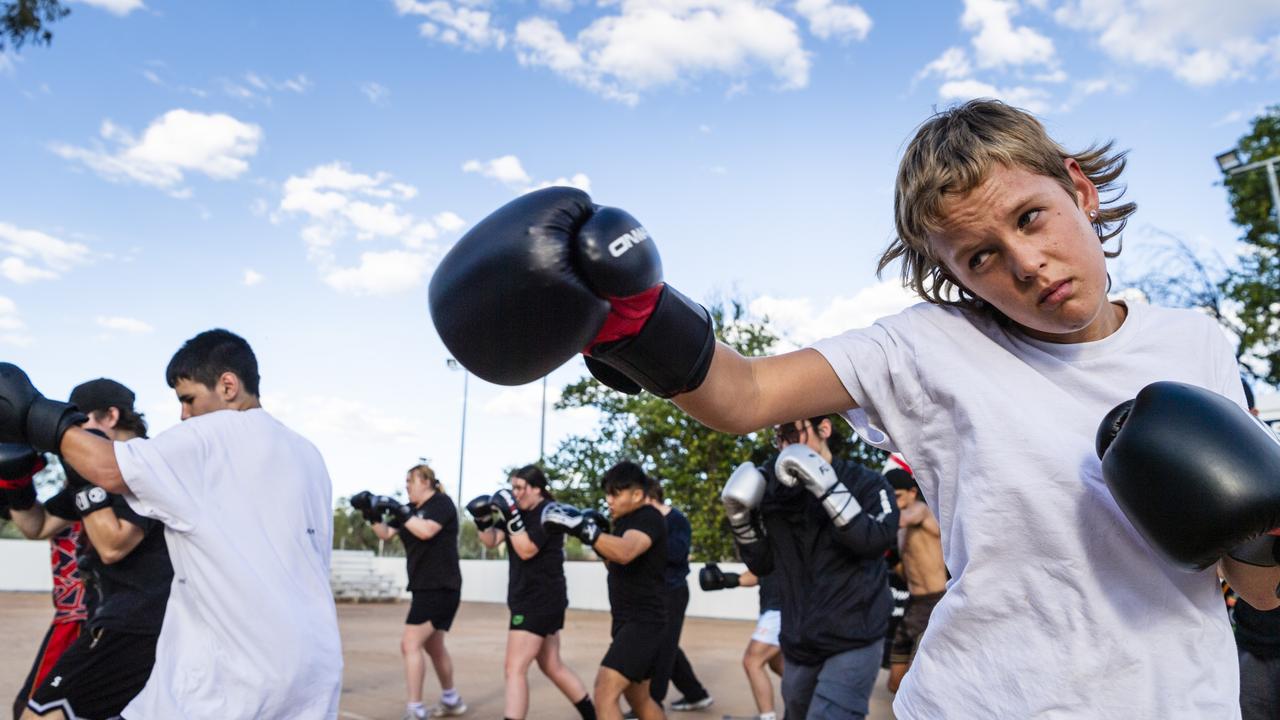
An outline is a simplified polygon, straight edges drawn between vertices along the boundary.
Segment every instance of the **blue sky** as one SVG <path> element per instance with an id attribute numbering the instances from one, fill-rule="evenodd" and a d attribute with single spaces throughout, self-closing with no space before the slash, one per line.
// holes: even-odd
<path id="1" fill-rule="evenodd" d="M 164 365 L 183 340 L 208 327 L 227 327 L 248 337 L 261 359 L 264 406 L 318 443 L 340 493 L 395 490 L 418 456 L 429 457 L 453 492 L 458 476 L 463 373 L 451 371 L 426 311 L 426 282 L 438 258 L 472 224 L 520 193 L 548 183 L 572 183 L 642 219 L 659 245 L 668 280 L 695 299 L 739 296 L 801 343 L 865 323 L 910 301 L 893 283 L 876 281 L 873 265 L 892 232 L 892 185 L 900 148 L 934 107 L 976 96 L 996 96 L 1038 112 L 1058 140 L 1073 148 L 1112 138 L 1130 150 L 1129 196 L 1141 206 L 1126 236 L 1126 258 L 1168 233 L 1230 261 L 1236 239 L 1213 155 L 1232 146 L 1261 108 L 1280 101 L 1280 6 L 1273 1 L 968 0 L 946 3 L 726 0 L 548 0 L 520 2 L 385 0 L 298 3 L 81 0 L 55 29 L 54 44 L 0 55 L 0 137 L 5 138 L 0 195 L 0 355 L 25 367 L 43 392 L 56 397 L 91 376 L 113 376 L 135 389 L 155 431 L 177 422 L 178 406 L 163 380 Z M 470 379 L 464 496 L 487 492 L 503 480 L 502 469 L 537 459 L 541 387 L 501 388 Z M 547 442 L 592 427 L 590 414 L 548 412 Z M 584 372 L 576 359 L 550 377 L 551 396 Z"/>

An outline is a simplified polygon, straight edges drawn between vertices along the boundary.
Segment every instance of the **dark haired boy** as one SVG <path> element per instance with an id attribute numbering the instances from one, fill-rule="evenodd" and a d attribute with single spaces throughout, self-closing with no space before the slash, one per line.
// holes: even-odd
<path id="1" fill-rule="evenodd" d="M 592 548 L 607 563 L 609 596 L 612 616 L 611 643 L 596 677 L 594 693 L 599 720 L 622 720 L 623 715 L 619 702 L 623 695 L 640 720 L 656 720 L 664 717 L 662 709 L 650 695 L 650 681 L 654 677 L 665 630 L 666 608 L 663 596 L 663 573 L 666 561 L 666 526 L 662 514 L 648 502 L 647 490 L 650 481 L 641 468 L 633 462 L 623 461 L 610 468 L 603 476 L 601 482 L 614 524 L 612 534 L 608 530 L 608 522 L 591 510 L 584 511 L 562 504 L 552 505 L 543 513 L 543 524 L 549 531 L 570 533 Z"/>
<path id="2" fill-rule="evenodd" d="M 57 432 L 44 431 L 31 442 L 48 442 L 89 481 L 110 492 L 120 493 L 137 514 L 163 522 L 175 576 L 150 680 L 122 713 L 128 718 L 334 717 L 338 710 L 342 661 L 335 609 L 328 582 L 332 532 L 331 485 L 322 457 L 313 445 L 269 415 L 259 404 L 257 361 L 247 341 L 225 330 L 210 330 L 188 340 L 169 362 L 165 377 L 181 402 L 183 422 L 152 439 L 113 444 L 78 428 L 61 428 L 75 410 L 62 408 Z M 37 400 L 47 418 L 61 404 Z"/>

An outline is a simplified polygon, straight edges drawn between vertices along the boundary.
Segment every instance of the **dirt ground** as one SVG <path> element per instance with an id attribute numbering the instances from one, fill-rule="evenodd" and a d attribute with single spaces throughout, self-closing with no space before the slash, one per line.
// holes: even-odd
<path id="1" fill-rule="evenodd" d="M 399 720 L 404 710 L 404 682 L 399 650 L 399 637 L 408 604 L 339 604 L 338 611 L 344 650 L 345 670 L 340 717 L 349 720 Z M 503 716 L 503 662 L 508 614 L 502 604 L 463 603 L 447 642 L 455 664 L 456 685 L 470 708 L 467 717 L 489 719 Z M 755 710 L 739 660 L 754 624 L 747 622 L 689 618 L 685 625 L 681 642 L 703 684 L 709 689 L 716 702 L 703 712 L 669 713 L 675 720 L 705 720 L 726 715 L 752 715 Z M 0 656 L 0 717 L 7 717 L 7 710 L 28 670 L 53 612 L 47 595 L 40 593 L 0 593 L 0 627 L 5 627 L 5 650 Z M 562 637 L 562 656 L 589 688 L 608 643 L 608 614 L 600 612 L 569 611 Z M 531 699 L 528 720 L 570 720 L 577 716 L 567 701 L 535 667 L 530 672 Z M 884 688 L 886 673 L 882 672 L 872 699 L 870 719 L 892 718 L 890 695 Z M 427 702 L 434 702 L 440 693 L 433 674 L 428 671 Z"/>

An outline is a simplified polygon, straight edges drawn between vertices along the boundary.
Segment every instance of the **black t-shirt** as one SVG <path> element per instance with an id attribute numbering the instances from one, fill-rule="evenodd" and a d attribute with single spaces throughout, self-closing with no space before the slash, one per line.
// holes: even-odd
<path id="1" fill-rule="evenodd" d="M 96 561 L 81 564 L 82 571 L 88 565 L 94 581 L 89 585 L 96 594 L 96 608 L 89 618 L 89 627 L 144 634 L 159 634 L 174 574 L 167 550 L 163 523 L 139 515 L 130 508 L 122 496 L 112 494 L 110 508 L 120 520 L 136 526 L 144 532 L 143 539 L 122 560 L 108 564 L 97 559 L 97 551 L 90 549 L 89 554 Z M 87 529 L 82 537 L 88 537 Z"/>
<path id="2" fill-rule="evenodd" d="M 456 508 L 447 495 L 437 491 L 425 502 L 413 510 L 413 516 L 439 523 L 443 528 L 428 540 L 422 540 L 403 527 L 398 530 L 399 536 L 405 548 L 409 583 L 407 588 L 411 591 L 424 590 L 460 590 L 461 584 L 458 549 L 458 524 Z"/>
<path id="3" fill-rule="evenodd" d="M 562 610 L 568 607 L 566 582 L 564 572 L 564 534 L 547 534 L 539 520 L 544 509 L 551 501 L 546 498 L 533 509 L 520 512 L 524 515 L 527 538 L 538 548 L 538 553 L 527 560 L 521 559 L 507 538 L 507 552 L 509 561 L 508 606 L 513 613 L 522 614 Z"/>
<path id="4" fill-rule="evenodd" d="M 759 586 L 760 613 L 773 610 L 781 610 L 783 603 L 780 582 L 776 574 L 772 573 L 758 578 Z"/>
<path id="5" fill-rule="evenodd" d="M 664 581 L 668 590 L 687 589 L 687 582 L 686 578 L 690 571 L 688 560 L 691 544 L 691 525 L 685 514 L 672 506 L 664 517 L 667 534 L 666 562 L 664 569 Z"/>
<path id="6" fill-rule="evenodd" d="M 664 582 L 663 573 L 666 562 L 666 533 L 665 520 L 660 511 L 651 506 L 645 505 L 616 521 L 611 534 L 619 537 L 633 529 L 645 533 L 652 541 L 650 548 L 627 564 L 608 562 L 608 586 L 612 615 L 615 622 L 637 622 L 659 624 L 665 624 L 665 603 L 663 597 Z"/>
<path id="7" fill-rule="evenodd" d="M 1280 609 L 1272 611 L 1261 611 L 1254 608 L 1242 599 L 1238 598 L 1234 607 L 1235 633 L 1237 643 L 1240 648 L 1261 659 L 1271 659 L 1280 657 Z"/>

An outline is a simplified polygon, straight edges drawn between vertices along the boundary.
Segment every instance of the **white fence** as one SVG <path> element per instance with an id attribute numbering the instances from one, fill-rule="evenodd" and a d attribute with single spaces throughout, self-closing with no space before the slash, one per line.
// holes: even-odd
<path id="1" fill-rule="evenodd" d="M 401 557 L 374 557 L 371 552 L 349 551 L 334 551 L 332 583 L 337 594 L 367 586 L 408 599 L 405 560 Z M 50 550 L 47 541 L 0 540 L 0 591 L 50 591 L 52 587 L 50 573 Z M 728 619 L 756 619 L 758 612 L 758 592 L 753 587 L 705 593 L 697 585 L 697 572 L 701 565 L 694 564 L 689 576 L 690 592 L 689 616 Z M 566 562 L 565 566 L 570 608 L 604 611 L 609 610 L 605 564 L 596 561 Z M 462 598 L 468 602 L 506 603 L 508 562 L 504 560 L 462 560 L 461 567 L 463 579 Z M 736 563 L 720 563 L 725 572 L 741 572 L 746 568 Z"/>

